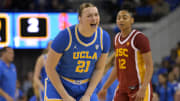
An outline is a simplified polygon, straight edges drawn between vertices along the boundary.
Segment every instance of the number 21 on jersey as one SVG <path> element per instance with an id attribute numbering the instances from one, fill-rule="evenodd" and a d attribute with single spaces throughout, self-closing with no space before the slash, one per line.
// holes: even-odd
<path id="1" fill-rule="evenodd" d="M 84 72 L 88 72 L 90 64 L 90 61 L 78 60 L 77 64 L 78 66 L 76 68 L 75 72 L 83 73 Z"/>

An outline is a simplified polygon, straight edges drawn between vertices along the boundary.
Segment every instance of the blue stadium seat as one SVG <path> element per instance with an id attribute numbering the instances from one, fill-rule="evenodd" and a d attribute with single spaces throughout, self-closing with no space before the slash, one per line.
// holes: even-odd
<path id="1" fill-rule="evenodd" d="M 152 6 L 140 6 L 142 7 L 137 7 L 136 10 L 136 14 L 140 16 L 150 16 L 152 13 Z"/>

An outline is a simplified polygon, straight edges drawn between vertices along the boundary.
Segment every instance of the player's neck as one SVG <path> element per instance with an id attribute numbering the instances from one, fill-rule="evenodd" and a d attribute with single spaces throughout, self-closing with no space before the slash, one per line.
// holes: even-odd
<path id="1" fill-rule="evenodd" d="M 78 24 L 77 29 L 80 33 L 82 36 L 87 37 L 91 37 L 93 35 L 94 31 L 88 30 L 88 29 L 83 27 L 82 25 Z"/>
<path id="2" fill-rule="evenodd" d="M 126 28 L 128 29 L 121 30 L 122 36 L 124 39 L 126 37 L 131 33 L 132 29 L 133 28 Z"/>

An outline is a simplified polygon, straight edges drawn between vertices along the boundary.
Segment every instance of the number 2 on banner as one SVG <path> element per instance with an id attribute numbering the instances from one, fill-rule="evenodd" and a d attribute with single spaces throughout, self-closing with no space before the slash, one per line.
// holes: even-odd
<path id="1" fill-rule="evenodd" d="M 36 18 L 29 18 L 27 21 L 29 25 L 27 28 L 27 31 L 31 33 L 35 33 L 39 32 L 39 20 Z"/>
<path id="2" fill-rule="evenodd" d="M 90 61 L 84 61 L 80 60 L 77 62 L 78 66 L 76 67 L 76 71 L 75 72 L 83 73 L 84 72 L 88 72 L 90 64 Z"/>

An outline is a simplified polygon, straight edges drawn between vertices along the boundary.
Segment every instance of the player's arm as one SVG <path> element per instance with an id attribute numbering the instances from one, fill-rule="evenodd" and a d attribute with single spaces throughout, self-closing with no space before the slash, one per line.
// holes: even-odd
<path id="1" fill-rule="evenodd" d="M 108 53 L 104 53 L 106 54 L 102 54 L 98 60 L 96 64 L 96 66 L 92 76 L 87 90 L 85 94 L 86 95 L 91 96 L 94 91 L 94 90 L 101 79 L 104 72 L 105 63 L 106 61 L 105 60 L 107 59 Z"/>
<path id="2" fill-rule="evenodd" d="M 135 48 L 136 46 L 141 53 L 143 58 L 143 62 L 144 61 L 146 67 L 146 71 L 145 73 L 143 85 L 142 83 L 141 85 L 142 90 L 144 88 L 145 90 L 148 84 L 149 83 L 150 83 L 152 77 L 153 71 L 153 65 L 152 56 L 151 52 L 150 45 L 148 38 L 143 34 L 138 34 L 135 38 L 134 45 L 135 43 Z"/>
<path id="3" fill-rule="evenodd" d="M 113 85 L 111 84 L 116 80 L 117 76 L 116 62 L 115 61 L 117 60 L 114 59 L 114 66 L 112 71 L 110 75 L 101 89 L 98 94 L 98 98 L 101 100 L 99 101 L 103 100 L 104 101 L 106 98 L 107 89 L 111 86 L 109 85 Z M 113 52 L 113 54 L 111 56 L 112 60 L 114 57 L 115 59 L 115 52 Z M 108 65 L 109 64 L 105 65 L 108 66 Z M 114 46 L 114 43 L 113 44 Z"/>
<path id="4" fill-rule="evenodd" d="M 57 91 L 61 96 L 63 98 L 67 98 L 65 97 L 69 96 L 64 87 L 62 83 L 56 70 L 56 67 L 60 59 L 63 54 L 62 53 L 58 53 L 56 52 L 52 49 L 50 49 L 48 53 L 47 61 L 46 63 L 46 67 L 45 65 L 47 75 L 49 78 L 51 82 Z"/>
<path id="5" fill-rule="evenodd" d="M 37 86 L 39 88 L 41 88 L 44 92 L 44 87 L 40 80 L 40 72 L 44 65 L 44 59 L 42 54 L 41 56 L 39 56 L 36 62 L 35 67 L 34 78 L 33 79 L 36 87 Z"/>
<path id="6" fill-rule="evenodd" d="M 144 82 L 142 83 L 141 87 L 135 95 L 136 98 L 135 101 L 143 101 L 144 97 L 145 97 L 145 93 L 149 83 L 150 83 L 152 77 L 153 71 L 153 65 L 151 52 L 149 51 L 150 52 L 143 53 L 142 56 L 146 66 L 146 70 L 144 78 Z"/>
<path id="7" fill-rule="evenodd" d="M 60 32 L 57 37 L 53 40 L 50 50 L 48 52 L 47 61 L 45 67 L 47 75 L 53 85 L 58 93 L 63 99 L 65 101 L 74 101 L 74 98 L 73 98 L 68 94 L 63 85 L 60 79 L 59 75 L 56 70 L 56 67 L 63 54 L 64 50 L 67 49 L 67 45 L 68 47 L 70 40 L 69 42 L 69 37 L 70 37 L 67 31 L 68 30 L 64 30 Z"/>
<path id="8" fill-rule="evenodd" d="M 99 101 L 103 100 L 101 101 L 105 101 L 106 97 L 107 90 L 117 78 L 117 70 L 116 66 L 115 68 L 116 64 L 115 62 L 115 66 L 114 66 L 112 71 L 109 77 L 101 89 L 98 94 L 98 98 L 101 100 Z"/>
<path id="9" fill-rule="evenodd" d="M 147 86 L 150 82 L 152 77 L 153 71 L 153 64 L 151 51 L 150 51 L 146 53 L 141 54 L 143 55 L 142 56 L 146 66 L 146 70 L 144 78 L 144 81 L 142 85 L 142 88 L 146 89 Z"/>
<path id="10" fill-rule="evenodd" d="M 111 85 L 117 78 L 117 73 L 116 62 L 111 73 L 109 77 L 106 82 L 102 88 L 103 89 L 108 89 Z M 115 56 L 115 55 L 114 54 L 114 56 Z M 115 61 L 114 60 L 114 62 L 115 62 Z"/>
<path id="11" fill-rule="evenodd" d="M 143 100 L 145 95 L 146 88 L 147 88 L 149 83 L 150 83 L 152 77 L 153 71 L 153 65 L 152 56 L 150 48 L 149 40 L 148 39 L 145 35 L 141 34 L 138 34 L 135 38 L 135 39 L 134 43 L 136 48 L 139 48 L 137 49 L 141 52 L 143 59 L 143 60 L 145 64 L 146 69 L 143 84 L 142 82 L 141 87 L 135 95 L 136 96 L 136 100 L 135 101 Z"/>
<path id="12" fill-rule="evenodd" d="M 13 101 L 13 98 L 10 96 L 0 88 L 0 95 L 4 97 L 7 101 Z"/>

